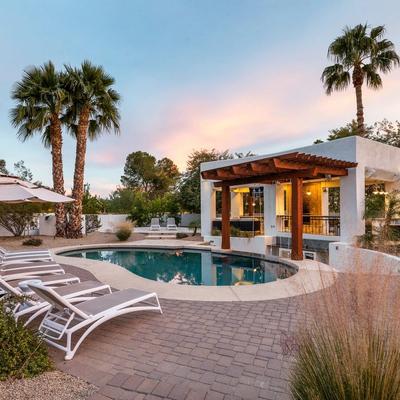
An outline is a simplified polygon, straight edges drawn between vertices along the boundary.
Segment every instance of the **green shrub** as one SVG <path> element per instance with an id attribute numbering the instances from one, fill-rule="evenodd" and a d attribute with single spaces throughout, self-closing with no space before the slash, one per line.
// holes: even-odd
<path id="1" fill-rule="evenodd" d="M 318 295 L 305 296 L 304 308 L 308 317 L 303 323 L 300 331 L 297 336 L 297 351 L 290 379 L 291 390 L 293 399 L 298 400 L 332 399 L 337 400 L 394 400 L 400 398 L 400 285 L 398 276 L 393 276 L 389 273 L 383 273 L 380 262 L 372 271 L 358 270 L 340 274 L 335 284 L 318 293 Z"/>
<path id="2" fill-rule="evenodd" d="M 176 233 L 176 238 L 179 239 L 183 239 L 188 237 L 189 236 L 185 233 L 179 232 Z"/>
<path id="3" fill-rule="evenodd" d="M 121 241 L 125 241 L 131 236 L 132 230 L 132 224 L 127 222 L 119 225 L 116 232 L 116 237 Z"/>
<path id="4" fill-rule="evenodd" d="M 39 246 L 43 243 L 42 239 L 36 238 L 31 238 L 24 240 L 22 243 L 22 245 L 27 246 Z"/>
<path id="5" fill-rule="evenodd" d="M 213 228 L 212 231 L 212 236 L 221 236 L 221 231 L 219 229 Z"/>
<path id="6" fill-rule="evenodd" d="M 24 327 L 22 322 L 16 322 L 11 312 L 9 311 L 11 306 L 18 300 L 14 299 L 7 299 L 7 303 L 3 298 L 0 302 L 0 380 L 26 378 L 33 377 L 53 368 L 52 363 L 48 354 L 47 348 L 39 335 L 29 329 Z"/>

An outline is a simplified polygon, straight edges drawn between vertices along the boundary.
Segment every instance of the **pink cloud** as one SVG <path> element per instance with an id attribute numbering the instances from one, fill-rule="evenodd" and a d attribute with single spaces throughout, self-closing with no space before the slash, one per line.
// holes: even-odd
<path id="1" fill-rule="evenodd" d="M 183 96 L 174 103 L 165 108 L 161 118 L 148 130 L 159 133 L 153 147 L 160 153 L 168 155 L 183 168 L 188 154 L 194 149 L 205 147 L 232 150 L 245 148 L 257 152 L 254 143 L 263 144 L 264 148 L 279 142 L 290 147 L 293 140 L 298 140 L 316 132 L 319 137 L 326 137 L 328 130 L 348 122 L 355 117 L 355 97 L 353 88 L 326 97 L 319 79 L 315 79 L 316 71 L 301 71 L 295 76 L 288 70 L 279 72 L 279 76 L 269 79 L 256 74 L 244 80 L 243 86 L 236 84 L 234 90 L 222 89 L 217 96 L 207 93 L 200 96 L 192 95 Z M 378 119 L 388 118 L 397 119 L 397 98 L 400 87 L 400 73 L 394 73 L 384 79 L 384 89 L 376 92 L 366 89 L 364 97 L 366 120 L 372 122 Z"/>

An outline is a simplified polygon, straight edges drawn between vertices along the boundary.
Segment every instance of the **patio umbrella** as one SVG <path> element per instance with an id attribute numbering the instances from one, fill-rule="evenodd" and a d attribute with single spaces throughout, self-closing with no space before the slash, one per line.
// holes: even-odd
<path id="1" fill-rule="evenodd" d="M 57 193 L 45 188 L 38 186 L 14 176 L 0 175 L 0 202 L 7 203 L 60 203 L 73 202 L 74 199 Z"/>

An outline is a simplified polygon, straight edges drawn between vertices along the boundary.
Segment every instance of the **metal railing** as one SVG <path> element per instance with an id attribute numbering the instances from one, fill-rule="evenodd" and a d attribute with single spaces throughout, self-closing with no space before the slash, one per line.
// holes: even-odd
<path id="1" fill-rule="evenodd" d="M 303 233 L 328 236 L 340 236 L 340 216 L 325 216 L 303 215 Z M 291 232 L 292 220 L 292 216 L 286 215 L 277 215 L 277 223 L 278 231 L 283 232 Z"/>

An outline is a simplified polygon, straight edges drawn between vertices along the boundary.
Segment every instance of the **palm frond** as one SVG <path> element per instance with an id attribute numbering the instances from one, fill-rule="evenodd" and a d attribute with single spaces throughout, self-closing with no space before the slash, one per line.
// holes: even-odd
<path id="1" fill-rule="evenodd" d="M 322 81 L 327 94 L 331 94 L 334 89 L 338 91 L 343 90 L 349 86 L 350 80 L 350 73 L 344 69 L 343 65 L 339 64 L 334 64 L 334 65 L 326 67 L 323 72 L 321 78 Z"/>
<path id="2" fill-rule="evenodd" d="M 362 69 L 364 73 L 364 75 L 366 79 L 367 86 L 373 89 L 378 89 L 382 87 L 382 80 L 380 76 L 376 71 L 374 66 L 371 64 L 366 64 L 368 65 L 364 65 Z"/>

